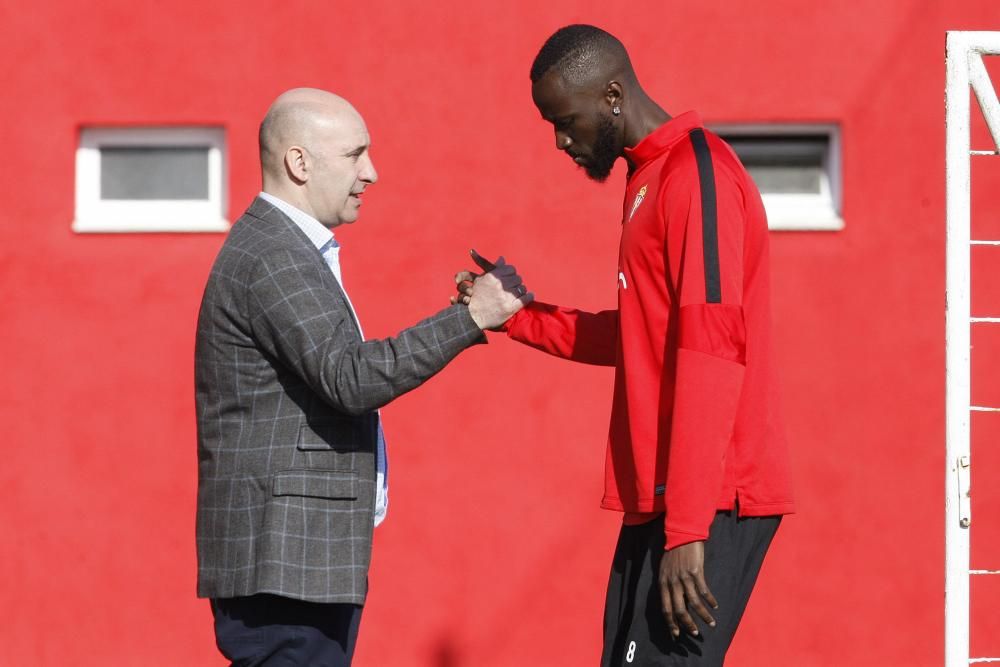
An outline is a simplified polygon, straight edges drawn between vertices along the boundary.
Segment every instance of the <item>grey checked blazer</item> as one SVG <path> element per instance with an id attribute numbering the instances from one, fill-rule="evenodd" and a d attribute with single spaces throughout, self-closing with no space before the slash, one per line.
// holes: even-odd
<path id="1" fill-rule="evenodd" d="M 318 250 L 292 221 L 265 201 L 257 198 L 232 228 L 212 268 L 201 306 L 196 337 L 195 370 L 199 479 L 196 525 L 198 560 L 198 596 L 220 598 L 267 593 L 316 602 L 364 603 L 372 540 L 377 426 L 375 410 L 430 378 L 467 347 L 484 339 L 465 306 L 452 306 L 389 339 L 363 341 L 344 294 Z"/>

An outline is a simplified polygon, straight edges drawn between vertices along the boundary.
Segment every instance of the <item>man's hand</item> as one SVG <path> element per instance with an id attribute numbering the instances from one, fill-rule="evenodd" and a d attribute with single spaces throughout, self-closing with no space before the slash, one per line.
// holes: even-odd
<path id="1" fill-rule="evenodd" d="M 688 611 L 691 610 L 710 626 L 715 628 L 716 622 L 703 603 L 702 598 L 714 609 L 718 609 L 718 604 L 705 582 L 704 573 L 704 542 L 698 541 L 676 547 L 664 553 L 660 563 L 659 580 L 662 605 L 667 624 L 673 637 L 680 637 L 681 627 L 691 635 L 697 636 L 699 632 L 696 625 Z"/>
<path id="2" fill-rule="evenodd" d="M 450 304 L 456 304 L 460 302 L 468 305 L 470 301 L 473 282 L 480 275 L 469 271 L 464 270 L 455 275 L 456 287 L 458 294 L 450 297 Z"/>
<path id="3" fill-rule="evenodd" d="M 481 329 L 495 329 L 499 327 L 534 298 L 524 286 L 514 266 L 506 264 L 503 257 L 499 258 L 495 264 L 484 259 L 473 250 L 472 255 L 475 262 L 487 273 L 477 276 L 468 272 L 464 272 L 458 276 L 468 273 L 470 283 L 464 292 L 462 300 L 469 306 L 470 315 Z M 461 285 L 456 275 L 456 282 Z"/>
<path id="4" fill-rule="evenodd" d="M 455 304 L 461 302 L 467 305 L 470 304 L 473 282 L 481 275 L 467 270 L 464 270 L 455 275 L 456 288 L 459 294 L 450 297 L 450 303 Z M 484 272 L 489 272 L 497 268 L 497 266 L 477 253 L 474 249 L 470 249 L 470 254 L 473 260 Z"/>

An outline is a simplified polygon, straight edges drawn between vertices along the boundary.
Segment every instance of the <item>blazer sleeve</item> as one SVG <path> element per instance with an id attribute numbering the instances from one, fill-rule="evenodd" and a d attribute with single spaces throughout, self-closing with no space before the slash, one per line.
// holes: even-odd
<path id="1" fill-rule="evenodd" d="M 320 264 L 311 252 L 282 248 L 259 257 L 247 285 L 247 300 L 252 334 L 264 351 L 280 360 L 334 408 L 349 415 L 360 415 L 377 409 L 418 386 L 441 370 L 465 348 L 485 338 L 464 305 L 451 306 L 390 338 L 361 341 L 357 337 L 351 315 L 335 293 L 324 282 Z"/>

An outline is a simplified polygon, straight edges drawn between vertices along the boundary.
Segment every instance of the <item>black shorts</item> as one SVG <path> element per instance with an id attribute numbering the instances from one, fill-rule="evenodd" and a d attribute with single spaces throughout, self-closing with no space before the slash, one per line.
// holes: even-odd
<path id="1" fill-rule="evenodd" d="M 748 601 L 767 550 L 780 522 L 780 516 L 738 518 L 734 512 L 717 512 L 705 545 L 705 575 L 708 586 L 719 604 L 719 609 L 709 609 L 717 624 L 713 629 L 691 612 L 699 628 L 699 636 L 693 637 L 683 631 L 678 639 L 672 639 L 663 614 L 658 581 L 659 566 L 665 543 L 663 515 L 647 523 L 622 527 L 612 564 L 605 609 L 602 667 L 690 666 L 707 667 L 721 666 Z"/>

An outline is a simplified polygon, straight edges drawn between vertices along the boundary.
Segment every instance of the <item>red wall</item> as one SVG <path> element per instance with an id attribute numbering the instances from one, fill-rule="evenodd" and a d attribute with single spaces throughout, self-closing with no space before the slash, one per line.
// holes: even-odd
<path id="1" fill-rule="evenodd" d="M 784 522 L 730 657 L 734 665 L 938 665 L 942 661 L 943 596 L 944 30 L 1000 28 L 995 1 L 870 0 L 838 10 L 828 3 L 649 2 L 383 3 L 237 2 L 0 2 L 0 147 L 0 349 L 4 349 L 0 403 L 5 425 L 0 514 L 0 665 L 217 665 L 208 604 L 194 597 L 195 435 L 192 366 L 195 317 L 205 279 L 223 235 L 81 235 L 72 233 L 76 133 L 87 124 L 219 124 L 227 129 L 232 220 L 257 193 L 256 127 L 271 98 L 288 87 L 310 85 L 331 89 L 352 100 L 368 120 L 380 182 L 368 193 L 360 222 L 339 232 L 348 287 L 370 336 L 390 335 L 444 305 L 469 246 L 514 261 L 540 299 L 593 309 L 612 306 L 623 171 L 599 187 L 572 169 L 530 103 L 527 68 L 545 37 L 562 24 L 584 21 L 601 25 L 625 40 L 646 89 L 672 113 L 697 107 L 709 121 L 834 121 L 843 126 L 844 232 L 772 234 L 775 317 L 800 513 Z M 595 664 L 600 650 L 601 608 L 618 516 L 598 509 L 612 372 L 563 363 L 498 338 L 465 354 L 441 375 L 384 410 L 393 468 L 391 516 L 377 532 L 371 582 L 356 664 L 431 667 Z M 984 483 L 977 487 L 974 568 L 1000 566 L 1000 495 Z M 999 591 L 975 583 L 974 654 L 1000 654 Z M 994 395 L 1000 336 L 977 332 L 978 396 Z M 978 474 L 1000 468 L 998 420 L 976 422 Z M 1000 168 L 976 164 L 973 187 L 980 210 L 996 210 Z M 1000 302 L 1000 283 L 982 272 L 975 299 L 985 309 Z M 998 250 L 984 249 L 977 266 L 996 265 Z M 976 224 L 998 228 L 995 215 L 982 215 Z"/>

